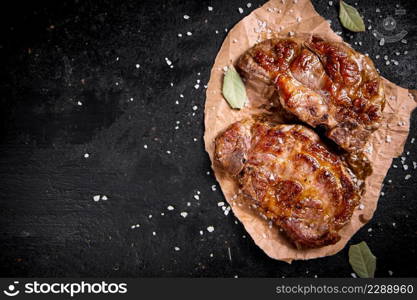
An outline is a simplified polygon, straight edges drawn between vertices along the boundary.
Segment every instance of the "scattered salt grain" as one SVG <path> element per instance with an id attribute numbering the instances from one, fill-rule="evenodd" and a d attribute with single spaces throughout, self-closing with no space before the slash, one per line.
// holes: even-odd
<path id="1" fill-rule="evenodd" d="M 89 158 L 89 154 L 87 153 L 85 153 L 84 156 L 84 158 Z"/>
<path id="2" fill-rule="evenodd" d="M 412 175 L 408 174 L 405 176 L 405 180 L 407 180 L 411 178 L 411 176 Z"/>
<path id="3" fill-rule="evenodd" d="M 82 106 L 83 104 L 80 100 L 79 102 L 78 100 L 77 105 Z"/>
<path id="4" fill-rule="evenodd" d="M 174 210 L 174 207 L 170 205 L 166 208 L 171 211 Z"/>
<path id="5" fill-rule="evenodd" d="M 145 144 L 143 145 L 144 149 L 147 149 L 149 147 Z"/>
<path id="6" fill-rule="evenodd" d="M 379 45 L 382 46 L 385 44 L 385 38 L 381 38 L 379 42 Z"/>
<path id="7" fill-rule="evenodd" d="M 105 201 L 109 199 L 108 198 L 106 195 L 102 195 L 104 196 L 101 196 L 101 200 Z"/>
<path id="8" fill-rule="evenodd" d="M 174 247 L 175 252 L 176 251 L 180 251 L 180 248 L 178 247 Z"/>
<path id="9" fill-rule="evenodd" d="M 208 7 L 208 11 L 213 11 L 213 7 L 209 6 Z"/>
<path id="10" fill-rule="evenodd" d="M 100 200 L 100 195 L 95 195 L 94 197 L 93 195 L 93 199 L 96 203 L 97 202 Z"/>
<path id="11" fill-rule="evenodd" d="M 193 197 L 197 200 L 199 200 L 199 198 L 200 200 L 199 195 L 194 195 Z"/>
<path id="12" fill-rule="evenodd" d="M 184 218 L 186 218 L 188 215 L 188 213 L 186 212 L 181 212 L 180 215 Z"/>
<path id="13" fill-rule="evenodd" d="M 224 211 L 224 214 L 226 217 L 229 213 L 231 208 L 230 207 L 229 205 Z"/>
<path id="14" fill-rule="evenodd" d="M 138 69 L 140 68 L 140 64 L 136 64 L 135 66 L 137 70 Z"/>
<path id="15" fill-rule="evenodd" d="M 191 36 L 193 34 L 190 32 L 185 33 L 188 35 L 186 36 Z"/>
<path id="16" fill-rule="evenodd" d="M 191 18 L 187 15 L 184 15 L 183 18 L 187 20 Z"/>
<path id="17" fill-rule="evenodd" d="M 195 112 L 198 108 L 195 104 L 192 108 Z"/>
<path id="18" fill-rule="evenodd" d="M 212 232 L 214 231 L 214 227 L 212 226 L 208 226 L 207 229 L 207 231 L 211 233 Z"/>
<path id="19" fill-rule="evenodd" d="M 244 11 L 243 10 L 240 6 L 238 9 L 238 10 L 240 14 L 243 14 Z"/>
<path id="20" fill-rule="evenodd" d="M 212 191 L 216 191 L 216 185 L 212 185 L 211 188 Z"/>

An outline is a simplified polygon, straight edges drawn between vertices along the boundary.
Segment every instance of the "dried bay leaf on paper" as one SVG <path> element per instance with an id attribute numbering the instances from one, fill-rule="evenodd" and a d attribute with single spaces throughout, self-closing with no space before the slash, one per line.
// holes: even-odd
<path id="1" fill-rule="evenodd" d="M 416 103 L 409 91 L 383 79 L 385 87 L 387 102 L 383 113 L 385 122 L 372 136 L 368 144 L 368 157 L 373 165 L 374 173 L 366 179 L 366 191 L 362 198 L 363 209 L 356 209 L 350 223 L 340 230 L 341 239 L 338 243 L 320 248 L 298 250 L 282 235 L 276 227 L 269 228 L 268 223 L 239 196 L 239 189 L 235 181 L 213 165 L 214 172 L 224 195 L 236 216 L 242 223 L 254 241 L 266 254 L 272 258 L 288 262 L 295 260 L 316 258 L 335 254 L 345 247 L 350 238 L 367 222 L 371 219 L 376 208 L 383 180 L 391 164 L 393 158 L 401 154 L 409 131 L 409 120 L 412 110 L 416 107 Z M 235 63 L 239 56 L 255 44 L 260 41 L 273 36 L 287 36 L 290 31 L 297 37 L 314 34 L 330 40 L 341 41 L 341 37 L 337 35 L 332 31 L 328 22 L 316 12 L 310 0 L 286 1 L 272 0 L 267 2 L 261 7 L 255 10 L 232 28 L 225 39 L 213 65 L 206 93 L 205 114 L 205 133 L 204 138 L 206 150 L 213 162 L 214 144 L 215 137 L 232 123 L 254 114 L 266 112 L 263 105 L 268 105 L 272 90 L 255 82 L 245 82 L 249 102 L 241 110 L 232 110 L 222 95 L 223 67 Z M 386 142 L 387 135 L 391 136 L 391 144 Z"/>
<path id="2" fill-rule="evenodd" d="M 223 87 L 222 92 L 224 97 L 228 102 L 231 107 L 235 109 L 241 109 L 245 104 L 247 100 L 247 96 L 245 87 L 243 82 L 239 74 L 236 70 L 232 64 L 226 72 L 223 83 Z"/>

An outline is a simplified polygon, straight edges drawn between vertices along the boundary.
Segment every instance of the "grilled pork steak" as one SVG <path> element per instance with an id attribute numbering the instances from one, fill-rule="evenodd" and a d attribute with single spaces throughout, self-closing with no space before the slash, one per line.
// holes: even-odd
<path id="1" fill-rule="evenodd" d="M 327 136 L 348 152 L 357 152 L 362 150 L 371 133 L 379 127 L 385 100 L 381 79 L 372 62 L 368 57 L 358 53 L 343 43 L 329 42 L 313 36 L 310 40 L 290 39 L 271 39 L 260 43 L 251 48 L 239 59 L 237 66 L 242 75 L 247 78 L 260 80 L 268 84 L 274 84 L 279 93 L 281 105 L 288 111 L 304 122 L 313 127 L 324 127 Z"/>
<path id="2" fill-rule="evenodd" d="M 260 213 L 280 227 L 297 247 L 318 247 L 336 243 L 340 238 L 338 232 L 344 225 L 350 221 L 354 208 L 359 204 L 360 196 L 356 178 L 340 159 L 329 151 L 315 132 L 301 125 L 275 125 L 263 120 L 247 119 L 233 124 L 215 139 L 214 163 L 227 173 L 236 178 L 244 195 L 254 204 Z"/>

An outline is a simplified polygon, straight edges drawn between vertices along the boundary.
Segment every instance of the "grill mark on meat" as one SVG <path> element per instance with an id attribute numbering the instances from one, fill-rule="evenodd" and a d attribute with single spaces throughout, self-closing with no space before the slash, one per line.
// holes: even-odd
<path id="1" fill-rule="evenodd" d="M 236 178 L 244 196 L 248 198 L 260 214 L 273 222 L 282 229 L 296 247 L 319 247 L 337 242 L 340 238 L 338 230 L 350 220 L 354 209 L 358 205 L 360 197 L 355 177 L 338 156 L 330 152 L 313 131 L 301 125 L 274 125 L 268 122 L 251 119 L 247 119 L 233 124 L 216 138 L 215 153 L 215 164 Z M 235 173 L 236 168 L 230 168 L 235 156 L 248 158 L 242 163 L 239 173 Z"/>

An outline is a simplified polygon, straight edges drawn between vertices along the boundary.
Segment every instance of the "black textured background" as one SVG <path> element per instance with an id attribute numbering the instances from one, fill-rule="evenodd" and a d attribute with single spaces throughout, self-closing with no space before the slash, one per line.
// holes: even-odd
<path id="1" fill-rule="evenodd" d="M 347 248 L 332 257 L 288 264 L 270 259 L 256 246 L 231 213 L 226 217 L 216 203 L 224 199 L 219 189 L 212 191 L 211 186 L 216 183 L 210 171 L 210 162 L 202 144 L 205 89 L 211 66 L 228 29 L 264 1 L 139 1 L 16 1 L 13 8 L 0 5 L 0 111 L 1 115 L 0 166 L 0 276 L 99 276 L 118 277 L 177 276 L 268 277 L 295 276 L 350 277 L 352 272 L 347 259 Z M 417 159 L 416 144 L 410 142 L 417 132 L 417 119 L 414 113 L 404 156 L 410 170 L 404 171 L 400 159 L 396 159 L 386 179 L 378 209 L 373 220 L 352 238 L 351 244 L 365 240 L 378 258 L 376 276 L 417 276 L 417 224 L 416 173 L 412 162 Z M 315 0 L 314 4 L 319 13 L 332 21 L 332 27 L 357 49 L 370 54 L 383 76 L 405 87 L 416 88 L 417 24 L 415 1 L 358 1 L 357 7 L 365 17 L 366 25 L 382 30 L 382 20 L 389 14 L 397 20 L 397 31 L 407 30 L 407 43 L 399 42 L 380 46 L 370 32 L 352 34 L 342 29 L 337 18 L 337 1 L 330 7 L 328 1 Z M 407 11 L 405 16 L 395 16 L 396 4 Z M 93 201 L 93 195 L 107 195 L 108 201 Z M 386 65 L 384 55 L 399 62 Z M 174 68 L 168 66 L 165 57 L 172 61 Z M 194 88 L 197 79 L 201 80 L 199 89 Z M 182 211 L 189 212 L 186 218 L 179 216 Z M 197 191 L 201 193 L 198 201 L 193 197 Z M 215 226 L 211 234 L 205 228 Z M 244 8 L 244 14 L 239 14 L 238 7 Z M 405 181 L 406 173 L 413 176 Z M 169 212 L 169 204 L 176 208 Z M 140 223 L 139 229 L 130 227 Z"/>

